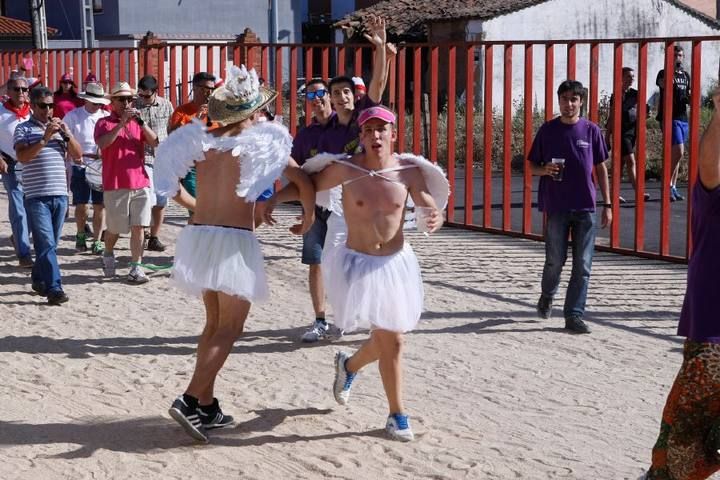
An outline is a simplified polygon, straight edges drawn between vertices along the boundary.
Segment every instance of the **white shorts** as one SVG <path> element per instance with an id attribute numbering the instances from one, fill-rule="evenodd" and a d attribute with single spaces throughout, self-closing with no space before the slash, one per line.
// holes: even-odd
<path id="1" fill-rule="evenodd" d="M 334 313 L 334 324 L 344 330 L 349 332 L 362 328 L 382 329 L 397 332 L 406 332 L 415 328 L 422 312 L 424 294 L 418 261 L 410 245 L 406 243 L 400 251 L 388 256 L 376 256 L 366 254 L 350 249 L 345 245 L 337 245 L 327 250 L 328 254 L 323 256 L 322 269 L 327 297 Z"/>
<path id="2" fill-rule="evenodd" d="M 150 225 L 151 221 L 151 205 L 150 189 L 146 187 L 141 189 L 122 189 L 105 191 L 103 195 L 103 201 L 105 206 L 107 227 L 111 233 L 120 234 L 125 234 L 130 232 L 130 226 L 141 226 L 146 227 Z"/>
<path id="3" fill-rule="evenodd" d="M 238 228 L 203 225 L 187 225 L 180 233 L 177 240 L 175 257 L 170 281 L 178 288 L 192 295 L 199 296 L 206 290 L 216 291 L 243 298 L 251 302 L 262 302 L 268 298 L 268 290 L 264 266 L 264 261 L 260 245 L 253 232 Z"/>

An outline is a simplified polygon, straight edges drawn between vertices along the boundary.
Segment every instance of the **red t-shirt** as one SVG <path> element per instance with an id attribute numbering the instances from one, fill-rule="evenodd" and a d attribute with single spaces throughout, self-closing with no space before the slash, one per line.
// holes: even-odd
<path id="1" fill-rule="evenodd" d="M 141 127 L 134 121 L 130 121 L 120 132 L 113 143 L 101 150 L 102 166 L 103 190 L 108 191 L 122 189 L 138 189 L 149 187 L 150 181 L 144 167 L 144 138 Z M 99 138 L 113 130 L 120 123 L 120 119 L 114 112 L 109 116 L 99 119 L 95 127 L 94 136 L 96 143 Z"/>

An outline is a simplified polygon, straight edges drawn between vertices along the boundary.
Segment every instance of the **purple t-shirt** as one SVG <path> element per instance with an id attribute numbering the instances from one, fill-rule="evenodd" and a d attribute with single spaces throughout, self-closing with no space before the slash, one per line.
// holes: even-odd
<path id="1" fill-rule="evenodd" d="M 718 299 L 720 299 L 720 281 L 718 275 L 720 271 L 720 215 L 720 186 L 708 191 L 699 181 L 693 189 L 692 214 L 691 226 L 692 230 L 693 252 L 688 265 L 687 287 L 678 328 L 678 335 L 684 336 L 693 341 L 700 342 L 720 343 L 720 319 L 718 315 Z"/>
<path id="2" fill-rule="evenodd" d="M 314 120 L 311 124 L 301 129 L 294 137 L 291 152 L 291 156 L 298 164 L 302 166 L 308 158 L 311 158 L 319 153 L 318 148 L 319 141 L 321 136 L 325 130 L 324 126 Z"/>
<path id="3" fill-rule="evenodd" d="M 562 181 L 555 181 L 549 175 L 542 176 L 539 183 L 538 202 L 539 210 L 549 213 L 558 213 L 572 211 L 595 211 L 596 191 L 592 176 L 594 166 L 605 161 L 608 157 L 608 151 L 600 129 L 597 125 L 583 118 L 574 124 L 564 124 L 559 117 L 542 124 L 533 142 L 528 160 L 538 165 L 549 163 L 554 158 L 565 158 L 565 167 Z"/>
<path id="4" fill-rule="evenodd" d="M 378 104 L 366 95 L 356 102 L 351 120 L 348 125 L 344 125 L 340 124 L 337 116 L 334 112 L 329 120 L 319 141 L 318 148 L 318 152 L 337 154 L 343 153 L 352 154 L 357 153 L 360 147 L 359 138 L 359 127 L 357 124 L 357 118 L 362 111 Z"/>

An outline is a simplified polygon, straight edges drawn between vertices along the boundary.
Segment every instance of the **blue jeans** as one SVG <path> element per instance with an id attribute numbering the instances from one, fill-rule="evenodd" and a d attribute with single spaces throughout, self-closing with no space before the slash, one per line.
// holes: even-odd
<path id="1" fill-rule="evenodd" d="M 562 212 L 547 215 L 547 223 L 545 236 L 546 259 L 543 271 L 542 282 L 542 295 L 552 299 L 558 290 L 562 269 L 567 258 L 568 240 L 568 235 L 572 233 L 572 270 L 566 294 L 563 312 L 565 317 L 576 316 L 582 317 L 584 313 L 594 250 L 596 230 L 596 216 L 594 212 Z"/>
<path id="2" fill-rule="evenodd" d="M 33 241 L 36 254 L 35 262 L 31 275 L 33 284 L 42 284 L 48 293 L 62 290 L 60 270 L 58 264 L 56 250 L 60 239 L 65 216 L 68 206 L 68 196 L 41 196 L 43 197 L 26 198 L 25 204 L 33 237 Z"/>
<path id="3" fill-rule="evenodd" d="M 8 216 L 16 248 L 16 253 L 19 259 L 31 256 L 29 236 L 29 229 L 27 216 L 24 204 L 24 192 L 22 186 L 18 183 L 15 171 L 11 173 L 2 174 L 2 180 L 8 195 Z"/>

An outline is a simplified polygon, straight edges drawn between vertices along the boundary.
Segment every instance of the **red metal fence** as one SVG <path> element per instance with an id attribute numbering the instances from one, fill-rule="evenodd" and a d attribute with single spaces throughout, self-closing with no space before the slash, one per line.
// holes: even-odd
<path id="1" fill-rule="evenodd" d="M 628 65 L 637 71 L 638 105 L 644 106 L 649 96 L 648 86 L 655 88 L 655 71 L 648 71 L 653 62 L 672 72 L 674 45 L 685 44 L 691 74 L 690 133 L 687 155 L 686 201 L 671 204 L 669 195 L 671 146 L 669 135 L 660 135 L 657 123 L 642 114 L 638 115 L 637 144 L 637 187 L 630 202 L 621 206 L 617 199 L 628 185 L 622 181 L 620 135 L 614 135 L 610 164 L 614 223 L 609 230 L 598 235 L 599 249 L 675 261 L 686 261 L 690 253 L 689 224 L 692 204 L 689 193 L 696 180 L 703 82 L 716 77 L 717 63 L 708 68 L 703 63 L 716 62 L 720 37 L 699 38 L 590 40 L 538 42 L 492 42 L 402 45 L 391 64 L 384 101 L 399 112 L 397 150 L 422 154 L 446 167 L 452 188 L 446 219 L 450 225 L 541 240 L 544 219 L 535 207 L 537 180 L 532 178 L 525 162 L 538 124 L 554 117 L 557 85 L 562 78 L 580 78 L 588 89 L 586 104 L 588 118 L 603 125 L 608 114 L 616 132 L 620 132 L 620 102 L 614 102 L 613 112 L 607 110 L 607 92 L 601 89 L 604 80 L 617 98 L 621 97 L 621 68 Z M 282 112 L 292 133 L 311 121 L 298 90 L 307 78 L 347 74 L 370 77 L 372 53 L 367 45 L 233 44 L 143 44 L 138 48 L 126 49 L 56 50 L 24 52 L 0 51 L 0 83 L 4 83 L 23 55 L 31 55 L 35 65 L 34 75 L 53 88 L 62 74 L 71 70 L 78 86 L 90 71 L 107 87 L 118 81 L 127 81 L 134 87 L 142 74 L 154 74 L 165 88 L 159 92 L 176 105 L 187 101 L 191 90 L 189 81 L 195 71 L 209 71 L 223 77 L 229 63 L 253 65 L 271 86 L 282 92 L 275 102 L 276 115 Z M 662 131 L 671 132 L 671 116 L 666 114 Z M 664 91 L 672 91 L 672 76 L 665 75 Z M 646 183 L 646 171 L 660 176 L 657 182 Z M 664 97 L 666 113 L 672 110 L 670 94 Z M 650 201 L 643 200 L 646 191 L 654 195 Z"/>

